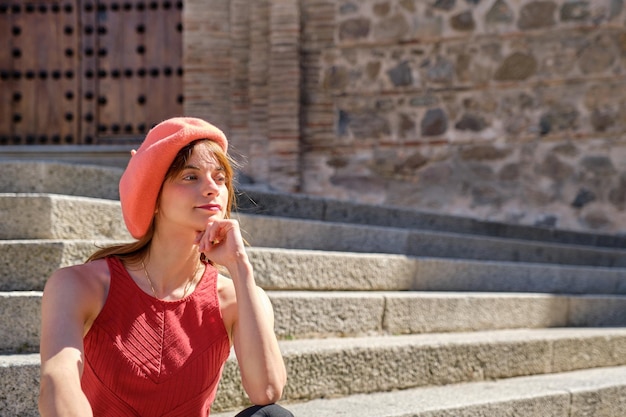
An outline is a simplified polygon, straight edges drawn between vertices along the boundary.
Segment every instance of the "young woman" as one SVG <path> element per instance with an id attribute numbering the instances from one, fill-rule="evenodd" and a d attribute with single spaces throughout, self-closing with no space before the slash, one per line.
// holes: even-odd
<path id="1" fill-rule="evenodd" d="M 291 416 L 290 412 L 273 403 L 279 400 L 286 382 L 286 370 L 273 329 L 273 312 L 268 297 L 256 284 L 237 221 L 229 218 L 234 199 L 233 168 L 227 152 L 228 143 L 223 133 L 211 124 L 197 118 L 172 118 L 154 127 L 132 157 L 120 181 L 120 197 L 124 221 L 135 242 L 98 250 L 85 264 L 59 269 L 47 280 L 42 301 L 41 378 L 39 408 L 42 416 L 148 417 L 155 416 L 205 417 L 209 415 L 223 367 L 232 345 L 237 356 L 244 388 L 254 406 L 242 412 L 240 416 Z M 229 278 L 218 273 L 217 265 L 227 269 Z"/>

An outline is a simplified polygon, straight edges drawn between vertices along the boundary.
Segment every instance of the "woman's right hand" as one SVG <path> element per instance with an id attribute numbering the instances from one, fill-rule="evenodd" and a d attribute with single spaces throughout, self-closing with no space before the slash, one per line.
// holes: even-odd
<path id="1" fill-rule="evenodd" d="M 234 268 L 238 267 L 242 261 L 247 262 L 248 260 L 238 221 L 232 219 L 210 220 L 205 230 L 198 233 L 195 243 L 198 245 L 198 250 L 202 253 L 209 259 L 217 264 L 224 266 L 230 271 Z"/>

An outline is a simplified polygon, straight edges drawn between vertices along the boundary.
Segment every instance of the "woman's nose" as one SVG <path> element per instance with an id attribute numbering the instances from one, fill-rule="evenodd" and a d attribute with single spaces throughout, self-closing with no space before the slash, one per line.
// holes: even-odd
<path id="1" fill-rule="evenodd" d="M 210 177 L 205 177 L 203 183 L 203 190 L 206 195 L 215 194 L 219 194 L 219 188 L 217 184 L 213 178 L 209 176 Z"/>

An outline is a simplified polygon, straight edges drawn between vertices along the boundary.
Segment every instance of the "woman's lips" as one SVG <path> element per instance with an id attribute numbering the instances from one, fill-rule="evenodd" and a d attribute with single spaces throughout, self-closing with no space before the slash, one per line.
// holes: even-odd
<path id="1" fill-rule="evenodd" d="M 197 207 L 197 208 L 210 211 L 219 211 L 221 210 L 221 206 L 217 204 L 205 204 L 207 205 L 202 205 Z"/>

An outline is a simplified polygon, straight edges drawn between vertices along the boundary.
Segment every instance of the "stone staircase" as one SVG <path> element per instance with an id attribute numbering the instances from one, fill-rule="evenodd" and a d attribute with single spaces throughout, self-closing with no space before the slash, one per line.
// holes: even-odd
<path id="1" fill-rule="evenodd" d="M 238 215 L 251 247 L 249 251 L 259 285 L 267 289 L 276 310 L 276 330 L 290 375 L 283 402 L 298 416 L 445 417 L 529 416 L 584 417 L 626 417 L 626 249 L 626 238 L 492 223 L 461 218 L 267 192 L 243 187 Z M 46 278 L 58 267 L 81 262 L 99 245 L 128 240 L 121 218 L 116 186 L 121 170 L 98 167 L 30 162 L 7 162 L 0 166 L 0 416 L 37 416 L 39 312 L 41 293 Z M 216 417 L 228 417 L 247 404 L 233 356 L 227 363 L 214 408 Z"/>

